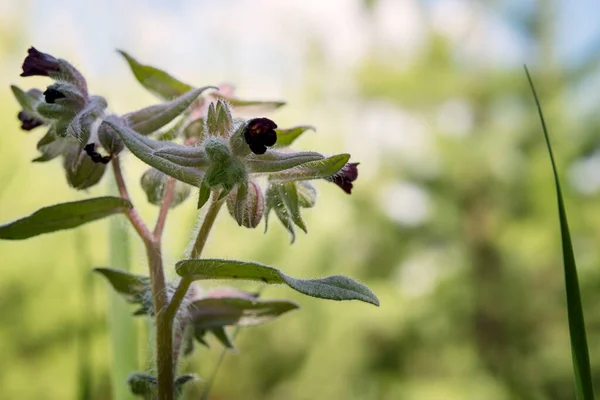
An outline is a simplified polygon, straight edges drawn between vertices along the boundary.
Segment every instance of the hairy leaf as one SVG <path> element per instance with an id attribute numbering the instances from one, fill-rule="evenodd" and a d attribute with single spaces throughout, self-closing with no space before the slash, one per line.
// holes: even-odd
<path id="1" fill-rule="evenodd" d="M 302 180 L 310 180 L 330 177 L 343 168 L 350 158 L 350 154 L 340 154 L 331 157 L 316 161 L 311 161 L 289 169 L 269 175 L 270 182 L 284 182 Z"/>
<path id="2" fill-rule="evenodd" d="M 189 259 L 180 261 L 176 265 L 176 272 L 181 276 L 196 280 L 217 279 L 228 279 L 261 281 L 268 284 L 284 284 L 301 293 L 314 297 L 335 300 L 359 300 L 379 306 L 379 300 L 367 287 L 349 278 L 342 276 L 332 276 L 327 278 L 302 280 L 289 277 L 277 269 L 258 263 L 219 259 Z"/>
<path id="3" fill-rule="evenodd" d="M 232 297 L 221 297 L 217 298 L 206 298 L 193 302 L 189 307 L 192 322 L 196 327 L 206 329 L 225 326 L 231 326 L 235 325 L 244 326 L 251 326 L 261 324 L 272 320 L 289 311 L 299 308 L 297 304 L 293 302 L 284 300 L 262 300 L 250 298 Z"/>
<path id="4" fill-rule="evenodd" d="M 210 88 L 216 88 L 211 86 L 206 86 L 201 88 L 193 89 L 170 101 L 163 103 L 147 107 L 140 110 L 123 115 L 129 126 L 137 132 L 143 134 L 149 134 L 154 132 L 163 127 L 173 120 L 186 110 L 198 97 L 202 92 Z"/>
<path id="5" fill-rule="evenodd" d="M 169 100 L 177 96 L 179 96 L 191 90 L 191 86 L 178 80 L 166 72 L 151 66 L 141 64 L 127 53 L 121 50 L 117 51 L 125 58 L 129 65 L 137 80 L 148 90 L 161 98 Z"/>
<path id="6" fill-rule="evenodd" d="M 188 150 L 195 151 L 198 157 L 202 157 L 200 149 L 187 148 L 170 142 L 159 141 L 146 137 L 117 121 L 109 120 L 104 121 L 118 133 L 126 146 L 134 155 L 147 164 L 172 177 L 188 184 L 198 187 L 204 174 L 200 164 L 198 167 L 189 166 L 189 162 L 182 162 L 192 156 Z M 173 161 L 173 157 L 166 157 L 175 151 L 181 151 L 179 154 L 183 159 L 178 162 Z M 159 150 L 164 151 L 163 155 L 158 153 Z"/>
<path id="7" fill-rule="evenodd" d="M 315 152 L 296 152 L 292 153 L 273 151 L 268 151 L 261 155 L 251 155 L 247 157 L 246 164 L 252 173 L 272 173 L 284 171 L 295 167 L 299 167 L 305 164 L 326 159 L 322 154 Z"/>
<path id="8" fill-rule="evenodd" d="M 150 289 L 150 278 L 145 276 L 137 275 L 117 269 L 109 268 L 95 268 L 94 271 L 105 277 L 112 286 L 114 290 L 123 296 L 125 300 L 131 303 L 141 303 Z"/>
<path id="9" fill-rule="evenodd" d="M 61 230 L 74 228 L 86 223 L 94 221 L 111 215 L 117 213 L 125 212 L 131 207 L 131 203 L 124 199 L 116 197 L 100 197 L 89 199 L 59 204 L 43 208 L 28 216 L 10 223 L 0 226 L 0 239 L 15 240 L 25 239 L 42 234 Z"/>
<path id="10" fill-rule="evenodd" d="M 315 127 L 308 125 L 302 125 L 304 126 L 299 126 L 287 129 L 276 129 L 277 135 L 277 141 L 274 147 L 285 147 L 290 145 L 301 135 L 305 132 L 309 130 L 316 131 Z"/>

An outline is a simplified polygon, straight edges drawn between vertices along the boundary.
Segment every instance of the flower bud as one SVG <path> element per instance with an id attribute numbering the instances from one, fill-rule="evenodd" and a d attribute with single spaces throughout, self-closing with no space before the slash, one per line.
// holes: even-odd
<path id="1" fill-rule="evenodd" d="M 22 66 L 23 71 L 21 74 L 22 77 L 35 76 L 49 76 L 50 73 L 55 73 L 60 71 L 60 67 L 59 60 L 48 54 L 40 52 L 33 47 L 28 49 L 28 56 L 26 57 Z"/>
<path id="2" fill-rule="evenodd" d="M 100 125 L 98 129 L 98 139 L 103 148 L 109 153 L 114 155 L 119 154 L 123 150 L 124 146 L 123 142 L 116 131 L 107 123 L 104 120 Z M 106 119 L 116 120 L 119 118 L 115 116 L 110 116 Z"/>
<path id="3" fill-rule="evenodd" d="M 86 152 L 81 150 L 78 145 L 74 145 L 65 155 L 63 165 L 65 169 L 67 180 L 70 186 L 78 190 L 86 189 L 98 183 L 101 179 L 106 169 L 106 164 L 94 162 Z"/>
<path id="4" fill-rule="evenodd" d="M 151 168 L 144 173 L 141 178 L 141 185 L 147 196 L 148 202 L 154 205 L 161 205 L 164 198 L 168 180 L 172 178 L 153 168 Z M 175 191 L 174 196 L 170 204 L 170 208 L 176 207 L 188 198 L 191 192 L 190 186 L 180 181 L 176 181 L 175 186 Z"/>
<path id="5" fill-rule="evenodd" d="M 344 190 L 347 194 L 351 194 L 351 191 L 353 187 L 353 182 L 358 178 L 358 172 L 357 167 L 360 163 L 346 163 L 339 172 L 325 179 L 329 181 L 334 183 Z"/>
<path id="6" fill-rule="evenodd" d="M 44 122 L 38 119 L 37 119 L 28 112 L 26 111 L 20 111 L 18 114 L 18 118 L 21 122 L 21 129 L 24 130 L 29 131 L 35 128 L 44 124 Z"/>
<path id="7" fill-rule="evenodd" d="M 64 82 L 60 82 L 49 86 L 43 94 L 45 99 L 45 102 L 49 104 L 60 104 L 69 108 L 77 112 L 84 108 L 87 102 L 87 96 L 78 88 L 72 84 Z"/>
<path id="8" fill-rule="evenodd" d="M 260 222 L 264 213 L 264 198 L 261 188 L 255 183 L 251 181 L 246 184 L 239 185 L 231 191 L 227 199 L 227 203 L 228 209 L 232 217 L 237 221 L 238 225 L 250 228 L 256 228 Z"/>
<path id="9" fill-rule="evenodd" d="M 209 135 L 216 136 L 228 137 L 232 126 L 232 118 L 229 106 L 224 100 L 218 100 L 209 105 L 206 121 L 207 130 Z"/>

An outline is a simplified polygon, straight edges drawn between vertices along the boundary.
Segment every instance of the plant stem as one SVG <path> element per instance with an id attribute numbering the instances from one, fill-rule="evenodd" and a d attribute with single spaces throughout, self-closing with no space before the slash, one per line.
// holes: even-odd
<path id="1" fill-rule="evenodd" d="M 209 234 L 213 226 L 217 216 L 223 204 L 224 200 L 217 202 L 218 194 L 216 194 L 213 199 L 208 209 L 194 243 L 191 253 L 191 258 L 199 258 L 205 246 Z M 166 315 L 172 320 L 173 319 L 191 284 L 192 280 L 184 276 L 180 281 L 178 286 L 167 309 Z"/>
<path id="2" fill-rule="evenodd" d="M 161 205 L 155 228 L 153 233 L 155 240 L 161 240 L 167 216 L 169 209 L 174 197 L 176 180 L 173 178 L 169 178 L 167 182 L 165 193 Z"/>
<path id="3" fill-rule="evenodd" d="M 134 228 L 147 246 L 147 248 L 149 243 L 153 241 L 153 235 L 139 216 L 135 208 L 131 206 L 126 215 Z M 120 196 L 125 199 L 131 202 L 131 201 L 123 176 L 120 164 L 120 160 L 118 156 L 114 155 L 111 160 L 114 174 Z"/>
<path id="4" fill-rule="evenodd" d="M 158 400 L 173 400 L 174 392 L 174 372 L 172 326 L 173 318 L 168 318 L 166 312 L 168 304 L 168 297 L 164 272 L 160 238 L 165 222 L 171 195 L 167 192 L 158 218 L 156 233 L 152 233 L 138 215 L 134 207 L 129 209 L 127 216 L 131 223 L 145 244 L 148 259 L 156 327 L 157 376 Z M 119 192 L 122 198 L 130 199 L 121 169 L 119 158 L 116 156 L 112 158 L 113 169 Z"/>

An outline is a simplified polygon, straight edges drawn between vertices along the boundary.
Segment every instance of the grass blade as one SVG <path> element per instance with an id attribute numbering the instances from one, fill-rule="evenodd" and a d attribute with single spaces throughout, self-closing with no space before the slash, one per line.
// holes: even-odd
<path id="1" fill-rule="evenodd" d="M 131 307 L 112 289 L 108 287 L 109 305 L 110 344 L 112 360 L 111 371 L 112 399 L 117 400 L 136 400 L 135 396 L 130 393 L 127 383 L 128 376 L 138 370 L 138 355 L 137 351 L 138 345 L 136 324 L 131 314 Z M 109 232 L 110 264 L 125 271 L 131 270 L 130 258 L 130 244 L 128 231 L 122 219 L 112 218 L 110 222 Z M 111 192 L 117 193 L 116 185 L 113 180 L 111 184 Z"/>
<path id="2" fill-rule="evenodd" d="M 530 74 L 525 65 L 525 70 L 537 108 L 547 146 L 550 157 L 555 182 L 561 233 L 563 256 L 568 320 L 577 396 L 578 399 L 590 400 L 594 399 L 594 395 L 585 326 L 584 318 L 578 281 L 576 265 L 561 188 L 558 174 L 548 132 L 539 100 Z"/>

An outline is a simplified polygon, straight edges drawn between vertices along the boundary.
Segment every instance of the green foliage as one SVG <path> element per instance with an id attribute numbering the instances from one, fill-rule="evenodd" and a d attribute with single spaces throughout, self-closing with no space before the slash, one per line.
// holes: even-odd
<path id="1" fill-rule="evenodd" d="M 316 129 L 315 127 L 308 125 L 303 125 L 295 127 L 286 129 L 276 129 L 277 135 L 277 142 L 275 147 L 285 147 L 289 146 L 301 135 L 305 132 L 309 130 L 315 131 Z"/>
<path id="2" fill-rule="evenodd" d="M 285 284 L 299 292 L 312 297 L 334 300 L 358 300 L 379 306 L 379 300 L 368 288 L 344 276 L 333 276 L 325 278 L 303 280 L 290 277 L 275 268 L 257 263 L 218 259 L 189 259 L 180 261 L 176 265 L 176 271 L 180 276 L 195 280 L 216 279 L 248 280 L 259 281 L 268 284 Z"/>
<path id="3" fill-rule="evenodd" d="M 319 160 L 308 162 L 281 172 L 276 172 L 269 175 L 269 180 L 273 182 L 285 182 L 301 180 L 312 180 L 330 177 L 336 173 L 350 160 L 350 154 L 340 154 Z"/>
<path id="4" fill-rule="evenodd" d="M 136 78 L 144 87 L 156 95 L 165 99 L 169 100 L 177 96 L 180 96 L 193 89 L 191 86 L 181 82 L 167 73 L 159 69 L 147 65 L 143 65 L 138 62 L 126 52 L 121 50 L 117 51 L 125 58 Z"/>
<path id="5" fill-rule="evenodd" d="M 59 204 L 42 208 L 31 215 L 7 224 L 0 226 L 0 239 L 11 240 L 22 240 L 42 234 L 73 228 L 118 213 L 125 213 L 131 206 L 130 202 L 124 199 L 115 197 L 100 197 L 89 199 Z"/>

